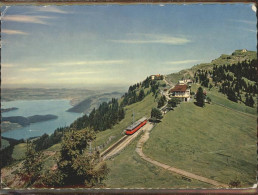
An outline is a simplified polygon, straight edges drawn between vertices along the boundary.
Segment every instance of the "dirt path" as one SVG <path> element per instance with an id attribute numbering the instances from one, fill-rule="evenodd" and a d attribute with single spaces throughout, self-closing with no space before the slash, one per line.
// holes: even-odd
<path id="1" fill-rule="evenodd" d="M 142 148 L 145 142 L 149 139 L 149 135 L 152 128 L 153 128 L 153 124 L 147 123 L 145 126 L 144 134 L 142 136 L 137 144 L 136 152 L 138 153 L 141 158 L 155 165 L 165 169 L 171 172 L 179 174 L 185 176 L 185 177 L 198 180 L 221 188 L 228 188 L 229 186 L 225 184 L 217 182 L 217 181 L 206 178 L 189 172 L 173 167 L 167 165 L 159 162 L 148 157 L 143 153 Z"/>

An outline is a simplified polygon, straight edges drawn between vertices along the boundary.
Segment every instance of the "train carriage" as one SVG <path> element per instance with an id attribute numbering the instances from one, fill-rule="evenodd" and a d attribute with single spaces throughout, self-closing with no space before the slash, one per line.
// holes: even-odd
<path id="1" fill-rule="evenodd" d="M 137 131 L 143 126 L 147 123 L 147 119 L 148 118 L 144 117 L 142 118 L 126 128 L 125 130 L 125 134 L 127 135 L 131 135 L 135 133 Z"/>

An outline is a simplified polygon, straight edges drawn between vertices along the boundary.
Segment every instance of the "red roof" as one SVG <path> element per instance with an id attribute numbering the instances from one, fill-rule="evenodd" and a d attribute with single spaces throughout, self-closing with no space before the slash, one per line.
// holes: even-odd
<path id="1" fill-rule="evenodd" d="M 173 89 L 172 88 L 170 92 L 185 92 L 187 89 L 187 85 L 176 85 Z"/>

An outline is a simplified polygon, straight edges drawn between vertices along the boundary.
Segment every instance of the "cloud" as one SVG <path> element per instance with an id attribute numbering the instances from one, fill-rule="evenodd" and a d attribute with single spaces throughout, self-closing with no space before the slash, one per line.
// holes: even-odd
<path id="1" fill-rule="evenodd" d="M 241 23 L 250 24 L 251 25 L 256 24 L 256 21 L 244 20 L 236 20 L 230 19 L 229 21 L 237 22 Z"/>
<path id="2" fill-rule="evenodd" d="M 191 42 L 190 40 L 185 38 L 172 36 L 167 35 L 155 34 L 126 34 L 133 38 L 127 39 L 113 40 L 109 40 L 109 41 L 117 43 L 134 44 L 162 44 L 179 45 L 183 45 L 188 43 Z"/>
<path id="3" fill-rule="evenodd" d="M 254 3 L 252 6 L 253 7 L 251 7 L 254 12 L 258 11 L 257 10 L 256 6 L 255 5 Z"/>
<path id="4" fill-rule="evenodd" d="M 100 71 L 80 71 L 76 72 L 59 72 L 53 73 L 50 75 L 57 76 L 77 76 L 89 74 L 93 74 L 100 73 Z"/>
<path id="5" fill-rule="evenodd" d="M 36 7 L 36 11 L 45 12 L 55 13 L 64 14 L 68 14 L 72 12 L 68 12 L 54 6 L 38 6 L 40 7 Z"/>
<path id="6" fill-rule="evenodd" d="M 74 66 L 91 65 L 108 65 L 123 64 L 127 62 L 124 60 L 94 60 L 96 61 L 92 60 L 94 61 L 76 61 L 66 62 L 50 63 L 47 65 L 58 66 Z"/>
<path id="7" fill-rule="evenodd" d="M 244 29 L 250 32 L 257 33 L 257 30 L 249 29 Z"/>
<path id="8" fill-rule="evenodd" d="M 27 72 L 38 72 L 45 71 L 48 69 L 46 68 L 24 68 L 19 70 L 22 70 L 20 71 Z"/>
<path id="9" fill-rule="evenodd" d="M 202 60 L 182 60 L 180 61 L 168 61 L 164 63 L 166 64 L 175 65 L 182 64 L 186 64 L 199 62 Z"/>
<path id="10" fill-rule="evenodd" d="M 2 63 L 1 66 L 3 68 L 12 68 L 16 66 L 13 64 L 6 63 Z"/>
<path id="11" fill-rule="evenodd" d="M 26 32 L 21 31 L 17 30 L 3 29 L 2 28 L 2 33 L 12 35 L 28 35 L 28 33 Z"/>
<path id="12" fill-rule="evenodd" d="M 28 23 L 45 24 L 47 24 L 47 22 L 43 20 L 46 19 L 50 19 L 54 17 L 44 16 L 34 16 L 18 15 L 9 15 L 2 17 L 2 21 L 10 21 L 15 22 Z"/>
<path id="13" fill-rule="evenodd" d="M 25 84 L 32 84 L 39 83 L 39 80 L 34 78 L 25 78 L 27 79 L 16 77 L 7 77 L 7 78 L 2 80 L 2 83 L 6 85 L 11 85 L 16 84 L 14 85 Z M 45 82 L 47 82 L 46 80 Z"/>
<path id="14" fill-rule="evenodd" d="M 85 77 L 64 77 L 60 78 L 55 78 L 53 81 L 61 83 L 78 84 L 86 83 L 87 84 L 113 84 L 122 83 L 126 82 L 126 81 L 120 78 L 110 77 L 111 78 L 95 77 L 89 77 L 91 78 Z"/>

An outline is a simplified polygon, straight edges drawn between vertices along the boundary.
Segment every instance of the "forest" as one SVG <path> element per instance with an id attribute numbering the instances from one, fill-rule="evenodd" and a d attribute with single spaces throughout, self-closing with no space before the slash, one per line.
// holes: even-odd
<path id="1" fill-rule="evenodd" d="M 253 107 L 255 102 L 254 101 L 255 96 L 258 92 L 258 89 L 256 83 L 257 64 L 257 60 L 250 60 L 236 63 L 231 65 L 213 66 L 212 70 L 204 70 L 198 69 L 194 75 L 195 81 L 199 83 L 203 86 L 209 88 L 209 89 L 213 87 L 213 85 L 219 87 L 219 92 L 225 94 L 229 100 L 236 102 L 241 102 L 250 107 Z"/>

